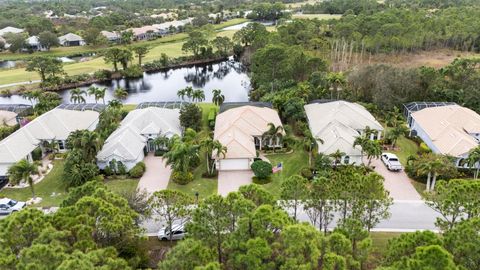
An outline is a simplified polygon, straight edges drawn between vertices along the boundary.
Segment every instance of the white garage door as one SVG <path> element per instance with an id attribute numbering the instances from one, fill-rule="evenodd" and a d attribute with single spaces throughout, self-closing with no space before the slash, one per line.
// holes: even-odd
<path id="1" fill-rule="evenodd" d="M 219 165 L 220 165 L 218 169 L 223 171 L 232 170 L 250 170 L 249 159 L 223 159 L 221 160 Z"/>

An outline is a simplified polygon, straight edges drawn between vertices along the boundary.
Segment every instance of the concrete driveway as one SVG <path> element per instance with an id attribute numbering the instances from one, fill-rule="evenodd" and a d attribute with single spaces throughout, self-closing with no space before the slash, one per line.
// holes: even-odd
<path id="1" fill-rule="evenodd" d="M 219 171 L 218 176 L 218 194 L 222 196 L 228 195 L 228 193 L 238 191 L 239 187 L 244 185 L 248 185 L 252 183 L 253 172 L 250 170 L 244 170 L 240 171 Z"/>
<path id="2" fill-rule="evenodd" d="M 171 170 L 170 166 L 165 165 L 162 157 L 155 157 L 152 153 L 145 157 L 144 162 L 146 166 L 146 170 L 144 174 L 140 179 L 137 189 L 142 190 L 146 190 L 150 194 L 156 191 L 162 190 L 167 188 L 169 180 L 171 174 Z"/>
<path id="3" fill-rule="evenodd" d="M 421 197 L 413 186 L 411 180 L 404 171 L 395 172 L 389 171 L 380 159 L 373 159 L 371 166 L 375 166 L 375 171 L 381 175 L 385 178 L 384 184 L 386 189 L 390 192 L 390 196 L 395 200 L 421 200 Z"/>

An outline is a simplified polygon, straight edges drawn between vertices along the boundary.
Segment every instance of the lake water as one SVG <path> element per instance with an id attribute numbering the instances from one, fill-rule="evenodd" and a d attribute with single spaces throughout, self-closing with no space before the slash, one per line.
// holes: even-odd
<path id="1" fill-rule="evenodd" d="M 211 102 L 213 89 L 220 89 L 225 97 L 225 102 L 243 102 L 249 100 L 250 80 L 247 74 L 246 69 L 242 64 L 233 60 L 229 60 L 220 63 L 186 68 L 173 69 L 166 72 L 145 73 L 143 78 L 130 80 L 124 79 L 116 80 L 103 84 L 93 84 L 98 87 L 106 87 L 107 91 L 105 97 L 106 101 L 114 99 L 114 90 L 118 87 L 123 87 L 129 92 L 129 96 L 123 101 L 126 104 L 137 104 L 143 102 L 166 101 L 179 101 L 177 91 L 191 85 L 194 89 L 204 89 L 206 98 L 204 102 Z M 0 104 L 31 103 L 18 95 L 14 95 L 10 97 L 0 97 Z M 58 92 L 62 97 L 64 103 L 70 103 L 70 90 L 66 90 Z M 85 96 L 87 103 L 95 103 L 93 96 Z M 84 90 L 89 87 L 83 87 Z"/>
<path id="2" fill-rule="evenodd" d="M 243 23 L 234 25 L 226 27 L 220 30 L 228 31 L 229 30 L 239 30 L 245 27 L 252 22 L 245 22 Z M 262 24 L 266 26 L 270 26 L 274 25 L 274 22 L 259 22 Z"/>
<path id="3" fill-rule="evenodd" d="M 12 68 L 16 66 L 16 61 L 0 61 L 0 69 L 5 69 Z"/>

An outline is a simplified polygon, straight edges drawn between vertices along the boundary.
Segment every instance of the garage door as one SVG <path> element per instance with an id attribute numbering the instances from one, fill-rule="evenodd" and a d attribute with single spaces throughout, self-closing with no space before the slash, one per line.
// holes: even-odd
<path id="1" fill-rule="evenodd" d="M 219 165 L 220 165 L 218 169 L 223 171 L 232 170 L 249 170 L 250 168 L 249 159 L 223 159 L 221 160 Z"/>

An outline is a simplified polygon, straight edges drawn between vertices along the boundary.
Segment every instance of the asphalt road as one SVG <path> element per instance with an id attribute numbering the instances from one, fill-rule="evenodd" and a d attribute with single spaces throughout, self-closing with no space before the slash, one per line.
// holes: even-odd
<path id="1" fill-rule="evenodd" d="M 437 217 L 441 216 L 429 207 L 421 200 L 413 200 L 409 201 L 403 200 L 396 200 L 390 208 L 391 215 L 389 219 L 383 220 L 371 231 L 400 232 L 413 232 L 419 230 L 427 230 L 438 231 L 434 224 Z M 164 222 L 152 218 L 143 222 L 141 225 L 149 236 L 154 236 L 160 228 L 164 227 Z M 310 222 L 310 220 L 304 211 L 302 209 L 298 215 L 298 219 L 303 222 Z M 332 229 L 336 227 L 336 222 L 334 221 L 328 226 Z"/>

